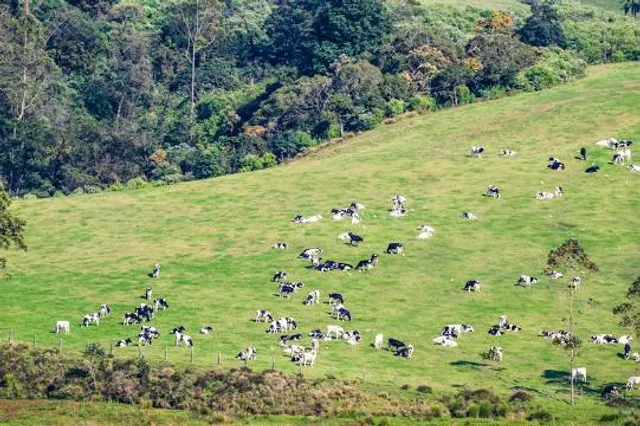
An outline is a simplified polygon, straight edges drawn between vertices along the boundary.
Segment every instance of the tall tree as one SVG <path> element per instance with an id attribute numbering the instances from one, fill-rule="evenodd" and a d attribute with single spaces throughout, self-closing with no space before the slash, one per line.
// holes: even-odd
<path id="1" fill-rule="evenodd" d="M 3 184 L 0 181 L 0 249 L 7 249 L 12 245 L 13 245 L 20 249 L 25 250 L 27 249 L 23 235 L 26 222 L 23 220 L 13 215 L 8 211 L 10 204 L 10 200 L 7 193 L 4 188 Z M 0 257 L 0 268 L 5 268 L 7 263 L 7 259 L 3 257 Z"/>

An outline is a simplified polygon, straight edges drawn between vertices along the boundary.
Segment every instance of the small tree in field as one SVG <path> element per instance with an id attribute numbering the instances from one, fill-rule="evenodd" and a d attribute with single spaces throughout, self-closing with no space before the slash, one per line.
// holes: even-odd
<path id="1" fill-rule="evenodd" d="M 627 293 L 627 297 L 628 301 L 617 306 L 613 309 L 613 313 L 621 317 L 620 326 L 631 328 L 634 331 L 636 336 L 640 335 L 640 276 L 638 276 L 634 282 L 630 286 Z"/>
<path id="2" fill-rule="evenodd" d="M 9 213 L 8 209 L 10 205 L 10 199 L 1 182 L 0 185 L 0 249 L 8 249 L 11 245 L 15 245 L 18 249 L 26 250 L 27 248 L 24 242 L 23 234 L 25 225 L 25 221 Z M 0 269 L 6 268 L 7 260 L 5 257 L 0 257 Z"/>

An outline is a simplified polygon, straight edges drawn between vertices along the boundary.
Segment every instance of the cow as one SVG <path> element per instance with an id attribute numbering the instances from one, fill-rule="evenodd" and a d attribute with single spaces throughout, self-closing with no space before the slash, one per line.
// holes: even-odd
<path id="1" fill-rule="evenodd" d="M 411 360 L 414 349 L 413 345 L 408 345 L 408 346 L 400 348 L 397 349 L 395 355 L 398 356 L 404 357 Z"/>
<path id="2" fill-rule="evenodd" d="M 454 337 L 446 335 L 442 335 L 437 337 L 432 340 L 435 344 L 442 345 L 446 342 L 449 341 L 453 341 Z"/>
<path id="3" fill-rule="evenodd" d="M 474 279 L 466 282 L 465 286 L 463 290 L 464 290 L 468 292 L 474 291 L 472 292 L 479 292 L 480 290 L 481 285 L 480 281 Z"/>
<path id="4" fill-rule="evenodd" d="M 299 333 L 291 335 L 281 335 L 280 338 L 280 346 L 285 346 L 287 341 L 297 341 L 301 339 L 302 339 L 303 335 Z"/>
<path id="5" fill-rule="evenodd" d="M 346 272 L 354 268 L 353 267 L 351 264 L 341 262 L 337 262 L 335 266 L 335 269 Z"/>
<path id="6" fill-rule="evenodd" d="M 500 336 L 503 334 L 500 328 L 500 327 L 493 326 L 488 330 L 488 334 L 495 336 Z"/>
<path id="7" fill-rule="evenodd" d="M 295 345 L 285 345 L 281 347 L 283 347 L 283 353 L 288 356 L 292 357 L 296 355 L 305 351 L 305 349 L 303 346 Z"/>
<path id="8" fill-rule="evenodd" d="M 81 327 L 87 327 L 91 324 L 96 324 L 94 325 L 99 326 L 100 318 L 99 313 L 91 313 L 93 314 L 88 314 L 84 316 L 82 321 L 81 323 Z"/>
<path id="9" fill-rule="evenodd" d="M 110 306 L 107 304 L 102 304 L 99 311 L 99 315 L 101 318 L 107 316 L 111 311 Z"/>
<path id="10" fill-rule="evenodd" d="M 471 220 L 477 220 L 477 217 L 471 212 L 463 212 L 462 216 L 464 219 Z"/>
<path id="11" fill-rule="evenodd" d="M 514 157 L 516 154 L 516 152 L 509 149 L 503 149 L 500 154 L 503 157 Z"/>
<path id="12" fill-rule="evenodd" d="M 431 228 L 433 227 L 422 224 L 418 226 L 419 233 L 416 239 L 428 239 L 432 237 L 435 232 L 434 228 Z"/>
<path id="13" fill-rule="evenodd" d="M 390 211 L 390 216 L 395 217 L 402 217 L 406 216 L 407 212 L 407 210 L 403 208 L 397 208 L 399 209 L 394 209 Z"/>
<path id="14" fill-rule="evenodd" d="M 637 362 L 640 362 L 640 353 L 635 352 L 630 355 L 630 359 Z"/>
<path id="15" fill-rule="evenodd" d="M 183 333 L 187 330 L 186 329 L 184 326 L 179 326 L 171 329 L 170 334 Z"/>
<path id="16" fill-rule="evenodd" d="M 564 192 L 562 187 L 561 186 L 557 186 L 552 193 L 546 192 L 541 191 L 536 194 L 536 199 L 541 200 L 546 200 L 558 198 L 562 196 Z"/>
<path id="17" fill-rule="evenodd" d="M 516 285 L 520 285 L 525 287 L 529 287 L 533 284 L 537 284 L 539 281 L 536 277 L 525 275 L 521 275 L 518 280 L 516 284 Z"/>
<path id="18" fill-rule="evenodd" d="M 132 344 L 132 340 L 131 338 L 127 338 L 119 341 L 113 346 L 118 347 L 124 347 L 128 346 Z"/>
<path id="19" fill-rule="evenodd" d="M 394 338 L 389 338 L 387 342 L 388 343 L 387 347 L 390 351 L 391 348 L 398 349 L 406 346 L 406 344 L 404 342 Z"/>
<path id="20" fill-rule="evenodd" d="M 213 327 L 209 326 L 204 326 L 200 329 L 199 333 L 202 334 L 208 335 L 209 334 L 214 330 Z"/>
<path id="21" fill-rule="evenodd" d="M 162 298 L 158 299 L 154 299 L 154 302 L 155 310 L 164 310 L 169 308 L 169 306 L 165 298 Z"/>
<path id="22" fill-rule="evenodd" d="M 584 367 L 580 367 L 578 368 L 573 368 L 571 371 L 571 376 L 570 380 L 572 383 L 575 382 L 576 378 L 581 378 L 583 382 L 587 383 L 587 369 Z"/>
<path id="23" fill-rule="evenodd" d="M 366 259 L 359 261 L 355 269 L 361 272 L 364 271 L 368 271 L 368 270 L 373 268 L 377 263 L 379 259 L 378 255 L 374 253 L 374 254 L 371 255 L 370 259 Z"/>
<path id="24" fill-rule="evenodd" d="M 392 211 L 395 210 L 400 210 L 405 208 L 405 203 L 407 202 L 407 198 L 406 197 L 402 195 L 396 194 L 396 195 L 392 197 Z"/>
<path id="25" fill-rule="evenodd" d="M 628 166 L 628 170 L 632 171 L 630 172 L 639 173 L 640 171 L 640 166 L 638 165 L 634 165 L 632 164 Z"/>
<path id="26" fill-rule="evenodd" d="M 552 279 L 558 279 L 563 278 L 563 274 L 559 272 L 554 270 L 551 270 L 547 272 L 547 275 Z"/>
<path id="27" fill-rule="evenodd" d="M 350 245 L 355 246 L 357 246 L 359 243 L 364 242 L 364 238 L 350 232 L 348 233 L 348 237 Z"/>
<path id="28" fill-rule="evenodd" d="M 572 279 L 570 286 L 570 287 L 575 289 L 579 289 L 581 284 L 581 277 L 577 276 L 574 276 Z"/>
<path id="29" fill-rule="evenodd" d="M 272 247 L 273 249 L 286 250 L 288 249 L 288 244 L 285 242 L 278 242 L 272 245 Z"/>
<path id="30" fill-rule="evenodd" d="M 458 343 L 454 340 L 450 339 L 447 339 L 441 343 L 441 346 L 446 347 L 457 347 Z"/>
<path id="31" fill-rule="evenodd" d="M 621 336 L 617 339 L 619 344 L 625 345 L 630 343 L 633 339 L 632 336 L 628 335 L 624 335 L 622 336 Z"/>
<path id="32" fill-rule="evenodd" d="M 138 335 L 138 346 L 147 346 L 152 345 L 153 341 L 153 340 L 152 336 L 146 333 L 142 332 L 141 331 Z"/>
<path id="33" fill-rule="evenodd" d="M 364 205 L 357 202 L 352 202 L 349 207 L 351 210 L 356 212 L 362 210 L 366 209 L 366 207 Z"/>
<path id="34" fill-rule="evenodd" d="M 640 376 L 633 376 L 629 378 L 626 385 L 626 389 L 629 391 L 633 389 L 634 386 L 640 384 Z"/>
<path id="35" fill-rule="evenodd" d="M 287 298 L 291 296 L 295 291 L 295 287 L 290 284 L 286 283 L 288 284 L 281 284 L 279 288 L 279 297 L 281 298 L 285 297 Z"/>
<path id="36" fill-rule="evenodd" d="M 336 337 L 334 338 L 338 339 L 344 334 L 344 330 L 342 327 L 335 325 L 328 325 L 327 327 L 327 331 L 326 336 L 331 338 L 334 334 Z"/>
<path id="37" fill-rule="evenodd" d="M 548 161 L 548 168 L 552 169 L 553 170 L 565 170 L 566 167 L 564 163 L 562 163 L 559 159 L 552 157 L 550 157 Z"/>
<path id="38" fill-rule="evenodd" d="M 141 332 L 148 335 L 153 338 L 158 338 L 160 337 L 160 333 L 158 331 L 155 327 L 143 326 L 141 326 Z"/>
<path id="39" fill-rule="evenodd" d="M 601 393 L 601 397 L 607 399 L 608 399 L 614 396 L 618 396 L 619 394 L 619 390 L 618 386 L 609 384 L 604 387 L 602 392 Z"/>
<path id="40" fill-rule="evenodd" d="M 470 156 L 477 158 L 480 158 L 485 151 L 485 148 L 482 146 L 472 146 L 470 150 Z"/>
<path id="41" fill-rule="evenodd" d="M 460 335 L 464 333 L 469 333 L 474 332 L 474 328 L 470 325 L 466 324 L 452 324 L 444 326 L 441 332 L 442 336 L 447 336 Z"/>
<path id="42" fill-rule="evenodd" d="M 374 342 L 373 345 L 375 349 L 381 349 L 383 342 L 383 335 L 382 333 L 378 333 L 374 338 Z"/>
<path id="43" fill-rule="evenodd" d="M 257 357 L 257 351 L 254 346 L 250 346 L 244 351 L 239 353 L 236 357 L 236 359 L 243 361 L 255 360 Z"/>
<path id="44" fill-rule="evenodd" d="M 263 321 L 266 322 L 270 322 L 274 319 L 272 315 L 269 311 L 265 310 L 256 310 L 256 316 L 254 322 L 259 322 Z"/>
<path id="45" fill-rule="evenodd" d="M 585 169 L 585 173 L 589 174 L 593 174 L 598 172 L 600 169 L 601 168 L 597 165 L 592 165 Z"/>
<path id="46" fill-rule="evenodd" d="M 181 345 L 179 344 L 184 342 L 185 346 L 193 347 L 194 345 L 193 341 L 191 337 L 185 334 L 178 332 L 179 333 L 175 333 L 175 342 L 176 346 L 177 346 Z"/>
<path id="47" fill-rule="evenodd" d="M 486 192 L 486 196 L 493 198 L 500 198 L 501 196 L 501 192 L 499 188 L 495 185 L 489 185 L 487 188 Z"/>
<path id="48" fill-rule="evenodd" d="M 341 320 L 351 321 L 352 317 L 350 313 L 346 308 L 342 307 L 337 310 L 336 315 L 336 319 Z"/>
<path id="49" fill-rule="evenodd" d="M 295 218 L 294 216 L 293 222 L 297 224 L 309 224 L 316 223 L 322 220 L 322 216 L 318 214 L 319 215 L 315 215 L 307 217 L 306 217 L 299 215 L 298 214 Z"/>
<path id="50" fill-rule="evenodd" d="M 351 331 L 347 331 L 342 335 L 343 339 L 347 341 L 348 344 L 353 345 L 358 344 L 361 340 L 361 335 L 359 331 L 358 330 L 355 330 Z"/>
<path id="51" fill-rule="evenodd" d="M 389 243 L 385 253 L 395 255 L 400 255 L 404 256 L 405 255 L 404 248 L 404 244 L 401 242 L 391 242 L 393 243 Z"/>
<path id="52" fill-rule="evenodd" d="M 503 358 L 503 351 L 501 347 L 496 346 L 492 346 L 486 355 L 487 358 L 494 361 L 502 362 Z"/>
<path id="53" fill-rule="evenodd" d="M 361 217 L 358 212 L 354 212 L 351 216 L 351 224 L 359 224 L 361 221 Z"/>
<path id="54" fill-rule="evenodd" d="M 298 257 L 305 260 L 308 260 L 313 257 L 317 256 L 322 253 L 323 249 L 315 247 L 317 248 L 308 248 L 302 251 Z"/>
<path id="55" fill-rule="evenodd" d="M 292 357 L 293 362 L 300 366 L 310 366 L 312 367 L 315 361 L 316 357 L 316 353 L 314 352 L 304 352 L 297 354 L 293 359 Z"/>
<path id="56" fill-rule="evenodd" d="M 631 160 L 631 150 L 629 149 L 623 149 L 625 150 L 620 150 L 615 153 L 613 157 L 612 162 L 615 164 L 623 164 L 626 162 L 630 162 Z"/>
<path id="57" fill-rule="evenodd" d="M 342 295 L 339 293 L 331 293 L 328 295 L 329 299 L 329 304 L 335 304 L 337 303 L 342 304 L 344 303 L 344 299 Z"/>
<path id="58" fill-rule="evenodd" d="M 149 288 L 146 288 L 143 296 L 144 299 L 149 300 L 152 298 L 153 291 L 151 287 L 147 287 Z"/>
<path id="59" fill-rule="evenodd" d="M 281 271 L 276 272 L 272 278 L 271 282 L 278 282 L 286 280 L 287 276 L 287 274 L 285 271 L 279 270 Z"/>
<path id="60" fill-rule="evenodd" d="M 323 339 L 325 336 L 320 329 L 314 329 L 310 331 L 309 336 L 315 339 Z"/>
<path id="61" fill-rule="evenodd" d="M 62 320 L 56 322 L 55 329 L 56 334 L 60 334 L 58 333 L 63 332 L 66 334 L 70 333 L 70 323 L 71 322 Z"/>
<path id="62" fill-rule="evenodd" d="M 307 297 L 303 302 L 304 305 L 310 305 L 319 303 L 320 299 L 320 292 L 319 290 L 315 290 L 310 292 L 307 296 Z"/>
<path id="63" fill-rule="evenodd" d="M 584 161 L 588 160 L 587 159 L 587 149 L 585 147 L 581 147 L 580 152 L 579 150 L 580 156 L 580 158 Z"/>
<path id="64" fill-rule="evenodd" d="M 137 313 L 133 312 L 134 313 L 125 313 L 123 317 L 123 325 L 130 325 L 141 322 L 141 319 Z"/>
<path id="65" fill-rule="evenodd" d="M 155 312 L 153 307 L 144 303 L 142 303 L 135 309 L 135 313 L 137 314 L 140 319 L 144 318 L 148 323 L 153 317 Z"/>
<path id="66" fill-rule="evenodd" d="M 160 274 L 160 266 L 159 264 L 155 264 L 153 268 L 152 277 L 152 278 L 156 279 L 159 278 Z"/>

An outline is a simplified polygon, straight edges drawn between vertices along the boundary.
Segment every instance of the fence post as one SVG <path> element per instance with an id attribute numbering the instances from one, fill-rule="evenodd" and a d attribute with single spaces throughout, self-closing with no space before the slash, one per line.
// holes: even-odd
<path id="1" fill-rule="evenodd" d="M 193 346 L 190 346 L 190 361 L 193 365 Z"/>
<path id="2" fill-rule="evenodd" d="M 141 357 L 141 347 L 139 343 L 138 345 L 138 359 L 142 358 Z"/>
<path id="3" fill-rule="evenodd" d="M 221 365 L 221 355 L 219 351 L 217 354 L 217 364 L 218 366 Z"/>
<path id="4" fill-rule="evenodd" d="M 33 343 L 34 341 L 34 347 L 37 347 L 37 336 L 38 335 L 34 334 L 34 338 Z"/>
<path id="5" fill-rule="evenodd" d="M 272 357 L 272 368 L 271 368 L 274 372 L 275 370 L 275 358 Z"/>
<path id="6" fill-rule="evenodd" d="M 62 352 L 63 344 L 62 339 L 59 339 L 59 342 L 58 347 L 60 352 Z"/>
<path id="7" fill-rule="evenodd" d="M 168 359 L 168 349 L 166 345 L 165 344 L 164 351 L 164 360 L 167 361 Z"/>
<path id="8" fill-rule="evenodd" d="M 113 343 L 110 343 L 110 354 L 112 357 L 113 353 L 113 349 L 114 347 Z"/>

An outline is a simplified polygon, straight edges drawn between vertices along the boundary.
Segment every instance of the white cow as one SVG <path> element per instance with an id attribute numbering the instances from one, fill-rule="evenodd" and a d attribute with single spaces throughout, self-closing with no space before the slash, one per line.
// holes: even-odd
<path id="1" fill-rule="evenodd" d="M 419 233 L 417 237 L 415 238 L 420 239 L 428 239 L 432 237 L 435 232 L 434 228 L 430 226 L 424 225 L 422 224 L 418 226 Z"/>
<path id="2" fill-rule="evenodd" d="M 576 368 L 572 369 L 571 374 L 571 382 L 574 382 L 578 377 L 583 379 L 581 380 L 586 383 L 587 379 L 587 369 L 584 367 L 578 367 L 580 368 Z"/>
<path id="3" fill-rule="evenodd" d="M 327 328 L 327 332 L 325 336 L 330 337 L 335 334 L 336 338 L 338 339 L 344 334 L 344 330 L 342 327 L 335 325 L 328 325 Z"/>
<path id="4" fill-rule="evenodd" d="M 316 352 L 304 352 L 299 354 L 298 354 L 295 362 L 299 365 L 302 366 L 307 366 L 307 365 L 312 367 L 315 361 L 316 356 Z"/>
<path id="5" fill-rule="evenodd" d="M 632 165 L 634 164 L 630 165 L 629 164 L 628 168 L 631 172 L 638 173 L 640 173 L 640 166 L 638 165 Z"/>
<path id="6" fill-rule="evenodd" d="M 449 339 L 445 341 L 441 344 L 444 347 L 457 347 L 458 343 L 455 341 L 451 339 Z"/>
<path id="7" fill-rule="evenodd" d="M 66 334 L 70 333 L 70 322 L 68 321 L 57 321 L 55 327 L 56 334 L 63 332 Z"/>
<path id="8" fill-rule="evenodd" d="M 635 352 L 631 354 L 630 359 L 637 362 L 640 362 L 640 353 Z"/>
<path id="9" fill-rule="evenodd" d="M 374 341 L 374 348 L 377 349 L 381 349 L 383 342 L 383 334 L 381 333 L 379 333 L 375 336 Z"/>
<path id="10" fill-rule="evenodd" d="M 361 216 L 356 212 L 354 212 L 351 217 L 351 223 L 354 224 L 359 224 L 361 220 Z"/>
<path id="11" fill-rule="evenodd" d="M 624 335 L 619 338 L 618 341 L 619 344 L 625 345 L 629 343 L 633 340 L 632 336 L 628 335 Z"/>
<path id="12" fill-rule="evenodd" d="M 627 390 L 632 390 L 634 386 L 635 385 L 640 384 L 640 376 L 633 376 L 629 378 L 626 385 Z"/>
<path id="13" fill-rule="evenodd" d="M 501 156 L 506 157 L 514 157 L 516 154 L 516 152 L 509 149 L 503 149 L 500 154 Z"/>

